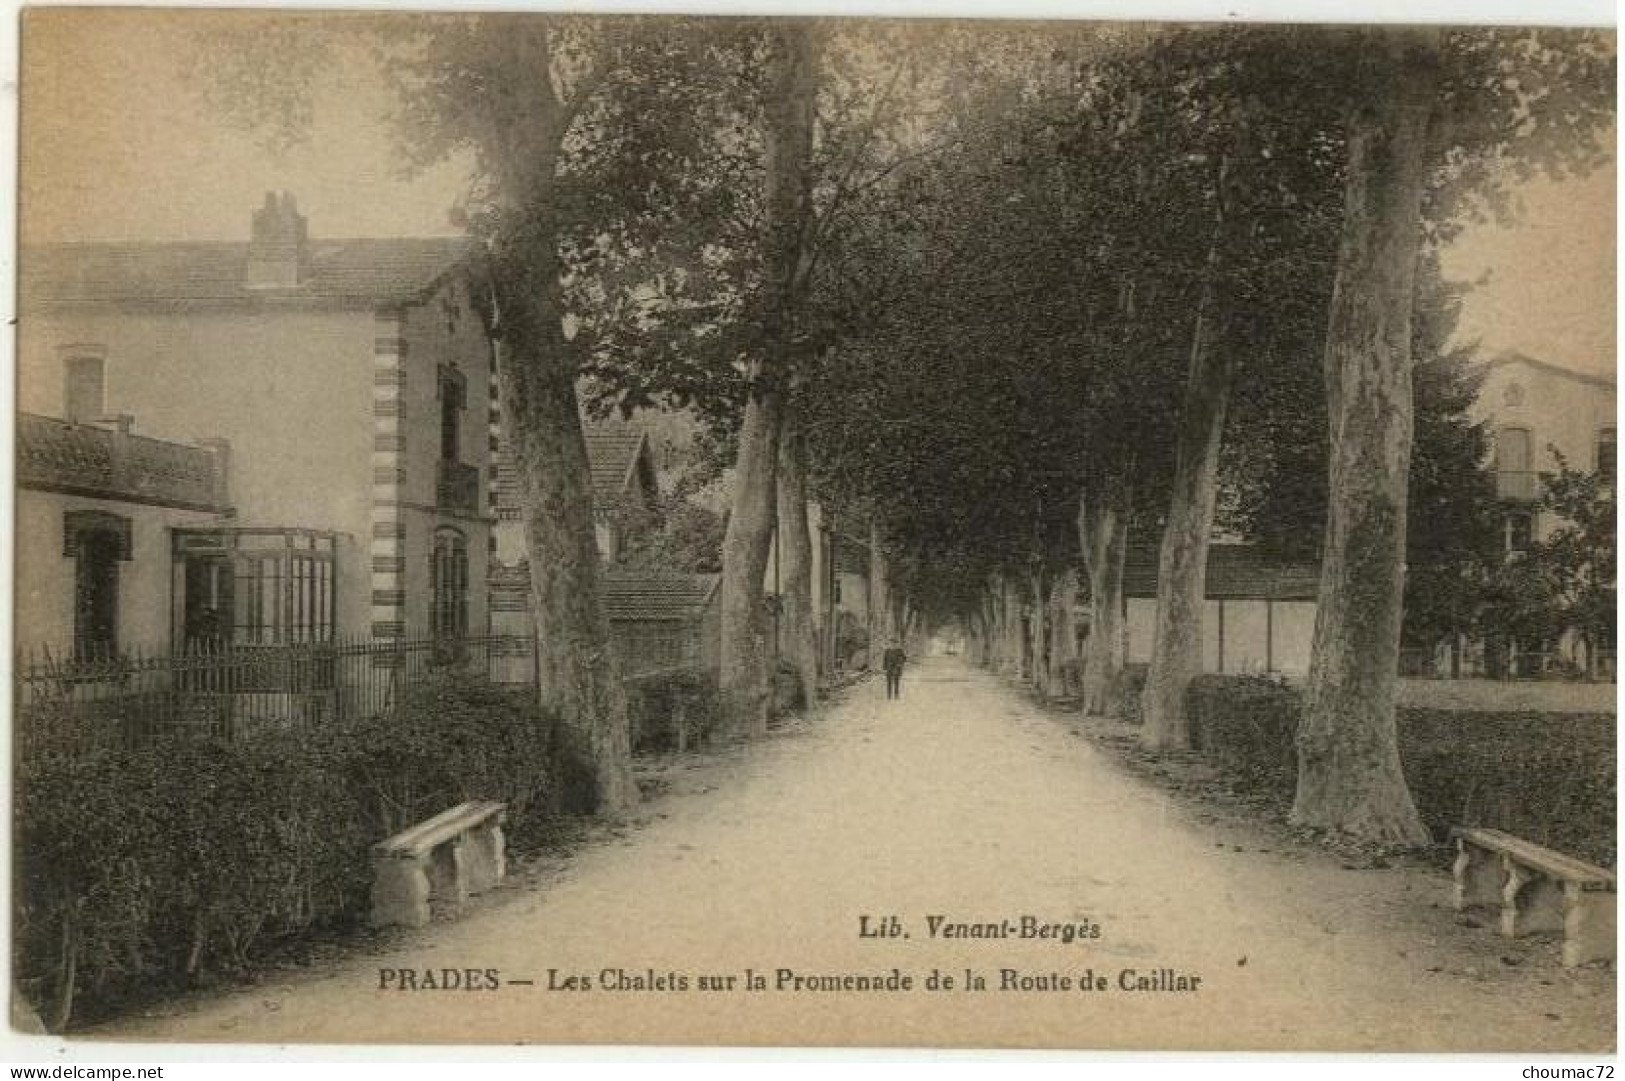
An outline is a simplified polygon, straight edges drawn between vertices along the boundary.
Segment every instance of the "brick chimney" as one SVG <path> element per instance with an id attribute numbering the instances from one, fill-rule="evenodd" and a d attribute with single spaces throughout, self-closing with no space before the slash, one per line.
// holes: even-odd
<path id="1" fill-rule="evenodd" d="M 222 508 L 231 508 L 231 478 L 232 448 L 229 439 L 215 437 L 198 440 L 197 445 L 207 450 L 213 455 L 215 467 L 213 496 L 217 505 Z"/>
<path id="2" fill-rule="evenodd" d="M 307 221 L 299 212 L 292 193 L 267 192 L 263 206 L 254 213 L 245 284 L 249 289 L 292 289 L 303 283 L 308 271 Z"/>

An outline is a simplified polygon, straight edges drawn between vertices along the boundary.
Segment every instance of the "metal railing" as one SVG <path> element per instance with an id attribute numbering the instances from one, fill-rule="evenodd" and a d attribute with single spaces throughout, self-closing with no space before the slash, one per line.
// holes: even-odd
<path id="1" fill-rule="evenodd" d="M 92 659 L 55 657 L 46 650 L 19 654 L 14 664 L 14 711 L 25 732 L 55 728 L 74 736 L 129 746 L 161 735 L 186 733 L 233 739 L 272 729 L 304 730 L 342 720 L 386 714 L 397 706 L 403 689 L 429 672 L 457 670 L 510 685 L 534 680 L 534 638 L 520 634 L 452 639 L 384 640 L 363 639 L 270 646 L 223 646 L 174 655 L 129 653 Z"/>

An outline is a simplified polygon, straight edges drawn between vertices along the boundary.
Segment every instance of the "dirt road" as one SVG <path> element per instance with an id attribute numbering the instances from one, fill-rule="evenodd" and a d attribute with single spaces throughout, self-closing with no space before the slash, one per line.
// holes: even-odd
<path id="1" fill-rule="evenodd" d="M 1245 827 L 1213 825 L 1141 781 L 989 675 L 945 657 L 909 670 L 900 702 L 885 702 L 879 680 L 853 688 L 843 702 L 756 745 L 673 771 L 672 790 L 645 806 L 643 825 L 586 848 L 546 882 L 503 888 L 459 921 L 399 935 L 384 952 L 95 1031 L 95 1038 L 307 1042 L 389 1038 L 403 1042 L 811 1044 L 1343 1050 L 1602 1050 L 1614 1046 L 1614 973 L 1561 970 L 1552 943 L 1503 947 L 1492 931 L 1461 925 L 1446 906 L 1446 876 L 1416 869 L 1344 870 L 1332 856 L 1285 846 Z M 497 990 L 402 990 L 399 971 L 496 970 Z M 910 990 L 820 991 L 822 978 L 886 976 L 895 969 L 913 979 Z M 1011 937 L 945 937 L 981 924 Z M 955 980 L 952 989 L 925 986 L 934 968 Z M 862 937 L 859 929 L 906 931 L 907 937 Z M 746 989 L 746 969 L 765 979 L 766 990 Z M 967 991 L 967 968 L 986 983 Z M 1024 924 L 1053 934 L 1022 938 Z"/>

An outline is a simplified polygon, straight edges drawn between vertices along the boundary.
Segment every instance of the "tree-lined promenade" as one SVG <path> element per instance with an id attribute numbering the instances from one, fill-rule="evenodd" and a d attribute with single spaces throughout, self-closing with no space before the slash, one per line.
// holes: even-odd
<path id="1" fill-rule="evenodd" d="M 1322 571 L 1299 754 L 1295 821 L 1378 841 L 1426 840 L 1402 775 L 1393 727 L 1397 658 L 1407 626 L 1459 634 L 1471 561 L 1494 562 L 1482 436 L 1466 416 L 1474 388 L 1470 352 L 1448 348 L 1459 293 L 1438 275 L 1438 254 L 1470 220 L 1513 212 L 1509 185 L 1540 170 L 1559 177 L 1605 161 L 1615 66 L 1611 37 L 1584 31 L 1027 25 L 475 15 L 324 22 L 276 17 L 280 33 L 203 45 L 200 76 L 235 115 L 277 135 L 308 112 L 308 73 L 339 40 L 364 37 L 393 81 L 402 146 L 420 166 L 460 153 L 475 166 L 463 211 L 482 252 L 491 327 L 502 344 L 501 397 L 525 520 L 541 658 L 540 695 L 592 766 L 596 809 L 622 815 L 635 803 L 625 711 L 599 595 L 581 407 L 689 407 L 732 462 L 732 502 L 722 554 L 722 687 L 730 732 L 752 738 L 766 731 L 771 659 L 764 588 L 770 544 L 780 538 L 785 650 L 809 686 L 814 680 L 808 498 L 872 525 L 877 642 L 957 623 L 995 666 L 1018 660 L 1025 626 L 1043 691 L 1077 673 L 1085 709 L 1111 710 L 1122 674 L 1122 565 L 1131 542 L 1159 545 L 1157 613 L 1143 739 L 1158 749 L 1189 745 L 1183 691 L 1200 669 L 1207 546 L 1216 529 L 1309 550 Z M 1069 657 L 1071 597 L 1081 587 L 1090 604 L 1086 657 Z"/>
<path id="2" fill-rule="evenodd" d="M 564 870 L 522 880 L 481 900 L 463 918 L 399 936 L 314 970 L 271 973 L 241 992 L 164 1005 L 87 1031 L 91 1039 L 340 1043 L 369 1039 L 505 1044 L 798 1045 L 1464 1052 L 1605 1052 L 1613 1043 L 1614 990 L 1611 971 L 1558 969 L 1550 942 L 1508 942 L 1440 915 L 1441 878 L 1417 867 L 1347 870 L 1334 858 L 1151 788 L 995 676 L 945 656 L 910 665 L 901 701 L 887 701 L 879 679 L 855 687 L 812 722 L 776 729 L 770 738 L 670 772 L 671 789 L 639 813 L 643 825 L 578 852 Z M 473 969 L 481 991 L 426 987 Z M 868 927 L 899 925 L 910 937 L 863 937 Z"/>

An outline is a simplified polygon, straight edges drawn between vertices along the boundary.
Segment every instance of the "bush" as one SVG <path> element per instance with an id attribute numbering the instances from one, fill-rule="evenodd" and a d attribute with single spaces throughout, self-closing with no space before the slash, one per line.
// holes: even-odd
<path id="1" fill-rule="evenodd" d="M 679 718 L 686 727 L 686 744 L 691 748 L 707 741 L 717 722 L 720 710 L 720 694 L 716 672 L 708 670 L 686 669 L 632 682 L 629 686 L 629 708 L 634 754 L 677 749 Z"/>
<path id="2" fill-rule="evenodd" d="M 524 818 L 534 804 L 549 797 L 556 726 L 539 712 L 532 689 L 503 687 L 454 670 L 439 670 L 408 688 L 397 711 L 374 717 L 337 729 L 338 756 L 352 766 L 351 784 L 367 798 L 369 824 L 383 837 L 465 800 L 482 799 L 507 802 L 511 818 Z"/>
<path id="3" fill-rule="evenodd" d="M 1407 781 L 1422 817 L 1437 840 L 1445 840 L 1452 825 L 1488 825 L 1610 867 L 1616 862 L 1615 776 L 1615 717 L 1609 714 L 1424 709 L 1401 707 L 1397 716 L 1397 733 Z M 1258 677 L 1203 676 L 1192 683 L 1186 698 L 1196 747 L 1220 760 L 1252 784 L 1289 798 L 1296 783 L 1295 735 L 1301 711 L 1300 693 Z"/>
<path id="4" fill-rule="evenodd" d="M 364 917 L 368 900 L 371 845 L 393 831 L 468 798 L 502 799 L 520 819 L 544 805 L 551 780 L 552 728 L 525 695 L 455 676 L 437 675 L 409 690 L 396 714 L 308 733 L 276 732 L 230 742 L 203 735 L 167 734 L 124 748 L 89 741 L 49 709 L 28 717 L 17 744 L 17 780 L 13 794 L 18 854 L 14 962 L 20 985 L 58 1030 L 76 1014 L 105 1014 L 132 999 L 255 968 L 266 945 L 323 927 L 348 928 Z"/>

